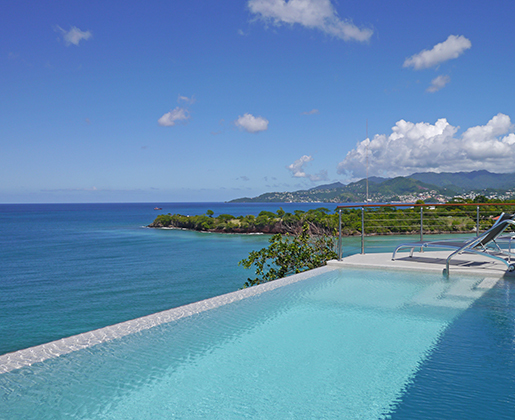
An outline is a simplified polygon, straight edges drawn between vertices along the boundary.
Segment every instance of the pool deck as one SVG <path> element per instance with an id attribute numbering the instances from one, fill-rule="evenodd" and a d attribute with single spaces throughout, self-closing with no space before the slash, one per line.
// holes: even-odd
<path id="1" fill-rule="evenodd" d="M 411 258 L 408 252 L 398 253 L 395 260 L 392 260 L 392 252 L 385 253 L 356 254 L 344 258 L 340 261 L 336 260 L 332 260 L 327 263 L 329 266 L 345 268 L 347 267 L 388 270 L 405 270 L 414 271 L 433 272 L 442 274 L 446 265 L 446 259 L 452 251 L 426 251 L 422 253 L 416 251 Z M 499 279 L 504 277 L 515 278 L 515 272 L 507 272 L 507 266 L 499 261 L 479 255 L 473 254 L 462 254 L 454 257 L 450 263 L 450 277 L 454 274 L 479 276 Z"/>

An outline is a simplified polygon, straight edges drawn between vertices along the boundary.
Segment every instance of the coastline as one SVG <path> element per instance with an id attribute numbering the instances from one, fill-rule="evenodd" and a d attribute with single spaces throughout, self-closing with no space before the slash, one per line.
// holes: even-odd
<path id="1" fill-rule="evenodd" d="M 166 230 L 176 230 L 196 232 L 209 234 L 240 235 L 262 235 L 285 234 L 296 234 L 289 231 L 280 232 L 258 231 L 228 231 L 221 229 L 215 229 L 205 230 L 190 228 L 171 226 L 156 226 L 148 225 L 144 228 Z M 420 234 L 420 230 L 415 231 L 399 232 L 392 232 L 378 233 L 376 232 L 366 233 L 366 237 L 385 236 L 407 236 Z M 424 234 L 431 235 L 453 235 L 474 234 L 476 230 L 464 231 L 450 231 L 440 230 L 438 231 L 424 231 Z M 361 236 L 361 233 L 357 232 L 351 234 L 342 232 L 342 237 L 356 237 Z"/>
<path id="2" fill-rule="evenodd" d="M 190 228 L 176 227 L 170 226 L 166 227 L 162 226 L 154 226 L 148 225 L 144 228 L 154 229 L 167 230 L 175 230 L 195 232 L 203 233 L 208 234 L 223 234 L 246 235 L 265 235 L 271 233 L 259 232 L 229 232 L 225 231 L 205 230 L 199 230 Z"/>

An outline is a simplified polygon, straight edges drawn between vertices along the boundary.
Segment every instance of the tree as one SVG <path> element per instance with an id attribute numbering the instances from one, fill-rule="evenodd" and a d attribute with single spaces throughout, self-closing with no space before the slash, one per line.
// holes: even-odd
<path id="1" fill-rule="evenodd" d="M 478 195 L 474 198 L 473 203 L 487 203 L 490 201 L 483 195 Z"/>
<path id="2" fill-rule="evenodd" d="M 212 217 L 214 215 L 214 211 L 210 210 L 207 210 L 206 213 L 207 216 Z"/>
<path id="3" fill-rule="evenodd" d="M 240 261 L 239 264 L 248 269 L 255 265 L 256 268 L 255 273 L 258 277 L 251 279 L 249 277 L 243 288 L 253 286 L 284 277 L 288 275 L 298 273 L 325 265 L 326 261 L 337 258 L 334 239 L 326 236 L 314 236 L 310 235 L 308 225 L 304 224 L 302 233 L 297 236 L 293 236 L 277 234 L 272 236 L 269 240 L 270 244 L 267 248 L 250 252 L 249 257 Z"/>

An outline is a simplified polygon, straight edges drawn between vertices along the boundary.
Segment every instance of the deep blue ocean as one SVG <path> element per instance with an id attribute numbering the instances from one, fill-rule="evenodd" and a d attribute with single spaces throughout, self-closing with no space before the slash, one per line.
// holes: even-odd
<path id="1" fill-rule="evenodd" d="M 306 210 L 323 206 L 333 211 L 336 205 L 280 203 L 276 204 L 171 203 L 119 203 L 111 204 L 0 204 L 0 354 L 14 351 L 204 299 L 239 289 L 253 272 L 238 266 L 238 261 L 247 257 L 250 251 L 260 249 L 268 245 L 269 235 L 234 235 L 214 234 L 177 230 L 163 230 L 146 228 L 158 214 L 177 213 L 188 215 L 203 214 L 210 209 L 217 214 L 228 213 L 235 216 L 258 213 L 263 210 L 276 212 L 281 206 L 285 211 Z M 156 206 L 163 210 L 154 211 Z"/>

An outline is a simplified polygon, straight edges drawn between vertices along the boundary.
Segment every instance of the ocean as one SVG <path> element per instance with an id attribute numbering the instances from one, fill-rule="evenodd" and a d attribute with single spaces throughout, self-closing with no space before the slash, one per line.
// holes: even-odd
<path id="1" fill-rule="evenodd" d="M 158 214 L 177 213 L 188 215 L 203 214 L 212 209 L 216 215 L 226 213 L 236 216 L 250 214 L 256 215 L 263 210 L 276 212 L 281 206 L 287 212 L 323 207 L 334 211 L 336 204 L 305 203 L 241 204 L 217 203 L 118 203 L 110 204 L 0 204 L 0 355 L 150 314 L 237 290 L 254 272 L 238 266 L 238 261 L 247 257 L 250 251 L 260 249 L 268 245 L 269 235 L 237 235 L 204 233 L 178 230 L 163 230 L 146 228 Z M 356 246 L 345 251 L 354 253 L 359 245 L 356 238 Z M 153 207 L 162 207 L 158 212 Z"/>

